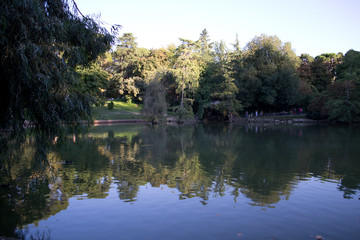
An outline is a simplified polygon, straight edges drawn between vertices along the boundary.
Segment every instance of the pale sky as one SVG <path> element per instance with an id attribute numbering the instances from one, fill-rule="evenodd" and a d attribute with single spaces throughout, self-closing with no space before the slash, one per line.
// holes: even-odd
<path id="1" fill-rule="evenodd" d="M 166 47 L 171 44 L 179 45 L 179 38 L 197 40 L 202 30 L 206 28 L 213 42 L 223 40 L 231 49 L 231 44 L 234 43 L 237 34 L 242 48 L 256 36 L 263 34 L 278 36 L 282 42 L 290 42 L 297 55 L 307 53 L 315 57 L 323 53 L 331 53 L 346 52 L 351 49 L 360 51 L 360 0 L 245 0 L 136 0 L 75 0 L 83 15 L 96 14 L 101 14 L 101 20 L 111 24 L 121 24 L 122 28 L 119 35 L 130 32 L 135 36 L 139 47 L 152 48 Z"/>

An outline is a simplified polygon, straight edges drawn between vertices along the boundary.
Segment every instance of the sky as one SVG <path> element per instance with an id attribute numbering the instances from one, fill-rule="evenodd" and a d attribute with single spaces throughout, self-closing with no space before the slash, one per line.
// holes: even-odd
<path id="1" fill-rule="evenodd" d="M 119 35 L 126 33 L 132 33 L 135 37 L 139 47 L 143 47 L 148 49 L 166 47 L 171 44 L 179 45 L 179 38 L 198 40 L 203 29 L 207 30 L 212 42 L 224 41 L 231 50 L 237 34 L 241 47 L 245 47 L 253 38 L 262 34 L 278 36 L 282 42 L 290 42 L 297 55 L 307 53 L 314 57 L 323 53 L 336 53 L 341 52 L 345 54 L 350 49 L 360 51 L 360 0 L 245 0 L 140 0 L 75 0 L 81 12 L 85 15 L 100 15 L 101 21 L 111 24 L 120 24 L 122 28 Z"/>

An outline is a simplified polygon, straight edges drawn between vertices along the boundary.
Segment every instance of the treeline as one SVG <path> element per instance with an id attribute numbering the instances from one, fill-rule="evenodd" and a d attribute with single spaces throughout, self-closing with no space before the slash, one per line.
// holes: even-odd
<path id="1" fill-rule="evenodd" d="M 257 36 L 241 49 L 237 38 L 232 49 L 228 49 L 224 42 L 211 42 L 208 32 L 204 29 L 197 40 L 180 39 L 180 46 L 171 45 L 166 48 L 152 49 L 139 48 L 132 33 L 125 33 L 118 40 L 116 49 L 108 52 L 89 68 L 78 69 L 82 76 L 82 88 L 97 97 L 118 98 L 144 103 L 144 112 L 157 116 L 163 115 L 167 111 L 177 112 L 180 118 L 195 117 L 199 119 L 222 120 L 232 120 L 246 111 L 251 112 L 260 111 L 267 113 L 286 111 L 293 109 L 304 109 L 310 118 L 319 119 L 328 119 L 343 122 L 350 122 L 359 117 L 360 111 L 360 52 L 349 50 L 345 55 L 330 53 L 319 55 L 314 58 L 307 54 L 297 57 L 289 42 L 283 43 L 278 37 L 265 35 Z"/>
<path id="2" fill-rule="evenodd" d="M 135 37 L 129 33 L 124 34 L 117 40 L 115 36 L 120 27 L 114 24 L 111 33 L 92 18 L 83 16 L 74 1 L 58 0 L 47 1 L 23 0 L 0 1 L 0 75 L 3 83 L 0 89 L 0 154 L 8 148 L 9 141 L 16 140 L 19 144 L 26 139 L 26 129 L 29 125 L 40 145 L 46 146 L 56 138 L 63 138 L 69 133 L 80 133 L 85 123 L 90 124 L 92 107 L 107 98 L 122 98 L 143 103 L 144 112 L 157 118 L 166 112 L 173 111 L 181 118 L 191 118 L 231 121 L 241 113 L 257 111 L 266 113 L 301 108 L 307 111 L 310 117 L 318 119 L 329 119 L 348 123 L 359 118 L 360 110 L 359 78 L 360 74 L 360 53 L 352 50 L 344 54 L 323 54 L 314 58 L 307 55 L 297 57 L 291 48 L 290 43 L 282 43 L 277 37 L 263 35 L 255 38 L 242 49 L 237 39 L 232 49 L 228 49 L 223 41 L 212 43 L 207 31 L 203 30 L 197 40 L 181 39 L 180 45 L 151 50 L 137 47 Z M 39 156 L 46 156 L 45 147 L 39 150 Z"/>

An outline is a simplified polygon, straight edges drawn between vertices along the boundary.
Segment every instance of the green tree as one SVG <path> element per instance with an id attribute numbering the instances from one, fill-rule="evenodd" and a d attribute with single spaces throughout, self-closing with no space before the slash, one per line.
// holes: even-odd
<path id="1" fill-rule="evenodd" d="M 90 94 L 94 99 L 94 103 L 98 105 L 99 104 L 104 104 L 104 99 L 103 92 L 107 88 L 109 75 L 105 70 L 101 68 L 99 64 L 93 63 L 95 64 L 92 64 L 88 67 L 80 67 L 76 70 L 80 75 L 80 81 L 78 85 L 78 89 L 84 92 L 84 94 Z"/>
<path id="2" fill-rule="evenodd" d="M 311 64 L 314 60 L 314 58 L 308 54 L 301 54 L 300 58 L 301 62 L 301 63 L 297 70 L 297 73 L 299 77 L 299 86 L 298 90 L 300 95 L 299 104 L 299 106 L 308 106 L 311 101 L 314 97 L 315 95 L 318 91 L 315 86 L 312 85 L 313 74 L 311 68 Z"/>
<path id="3" fill-rule="evenodd" d="M 26 122 L 30 122 L 38 139 L 49 140 L 62 134 L 65 125 L 73 130 L 81 124 L 81 120 L 90 120 L 92 102 L 93 98 L 83 91 L 78 90 L 78 78 L 75 71 L 77 66 L 87 64 L 96 59 L 99 54 L 108 50 L 114 39 L 112 35 L 89 17 L 82 16 L 74 1 L 56 0 L 46 1 L 30 0 L 26 1 L 18 0 L 0 2 L 0 47 L 1 51 L 0 62 L 0 74 L 3 85 L 0 91 L 0 128 L 11 132 L 11 136 L 24 136 Z M 9 137 L 2 136 L 5 144 Z"/>
<path id="4" fill-rule="evenodd" d="M 301 54 L 300 58 L 301 62 L 301 63 L 297 71 L 298 71 L 298 74 L 301 80 L 303 80 L 303 81 L 311 84 L 312 80 L 312 73 L 310 64 L 314 61 L 314 58 L 312 57 L 308 54 Z"/>
<path id="5" fill-rule="evenodd" d="M 210 37 L 208 32 L 205 28 L 201 33 L 198 41 L 197 42 L 199 48 L 200 54 L 200 58 L 205 64 L 210 61 L 211 61 L 212 57 L 213 57 L 212 54 L 213 45 L 215 45 L 211 42 Z"/>
<path id="6" fill-rule="evenodd" d="M 283 110 L 297 104 L 298 98 L 298 86 L 299 82 L 297 77 L 296 70 L 299 64 L 299 59 L 293 51 L 290 43 L 282 43 L 278 37 L 262 35 L 259 37 L 255 37 L 252 41 L 248 43 L 243 54 L 242 65 L 239 75 L 235 76 L 239 89 L 238 100 L 242 101 L 245 108 L 250 109 Z"/>
<path id="7" fill-rule="evenodd" d="M 159 117 L 162 117 L 166 112 L 167 108 L 165 96 L 165 89 L 162 84 L 161 82 L 161 78 L 163 78 L 166 74 L 166 72 L 162 71 L 163 72 L 159 71 L 155 73 L 155 75 L 152 81 L 147 84 L 146 90 L 144 99 L 143 112 L 152 116 L 152 120 L 153 122 L 157 122 Z"/>
<path id="8" fill-rule="evenodd" d="M 210 84 L 210 98 L 212 103 L 207 107 L 210 109 L 206 109 L 207 114 L 207 118 L 212 117 L 209 115 L 216 115 L 222 120 L 226 119 L 232 122 L 233 118 L 233 115 L 237 113 L 242 107 L 240 103 L 236 98 L 236 96 L 238 89 L 235 83 L 235 79 L 232 77 L 231 66 L 231 54 L 226 47 L 225 43 L 222 41 L 215 43 L 214 50 L 214 55 L 215 57 L 213 62 L 208 64 L 208 68 L 212 68 L 212 73 L 210 76 L 206 76 L 211 80 L 207 82 Z"/>
<path id="9" fill-rule="evenodd" d="M 141 56 L 137 47 L 137 43 L 135 42 L 135 38 L 132 33 L 124 33 L 118 40 L 118 44 L 116 50 L 112 54 L 113 59 L 112 74 L 107 91 L 108 96 L 116 98 L 122 97 L 129 101 L 138 97 L 140 93 L 139 85 L 141 85 L 143 79 L 141 76 L 141 72 L 139 69 L 138 61 Z"/>
<path id="10" fill-rule="evenodd" d="M 210 66 L 213 62 L 214 58 L 214 50 L 213 52 L 214 43 L 210 42 L 210 37 L 208 32 L 205 28 L 201 33 L 198 41 L 199 49 L 199 56 L 200 64 L 203 68 L 200 75 L 199 82 L 199 86 L 194 97 L 193 111 L 199 119 L 203 119 L 204 108 L 210 101 L 210 96 L 211 92 L 210 87 L 211 77 L 213 74 L 212 67 Z"/>
<path id="11" fill-rule="evenodd" d="M 176 77 L 177 87 L 177 93 L 180 94 L 180 99 L 179 114 L 182 115 L 190 111 L 190 108 L 187 108 L 188 104 L 185 105 L 184 100 L 186 97 L 193 96 L 197 89 L 199 85 L 199 78 L 202 71 L 200 61 L 198 61 L 197 50 L 197 46 L 195 42 L 190 40 L 180 39 L 182 43 L 176 50 L 176 58 L 174 66 L 174 73 Z"/>
<path id="12" fill-rule="evenodd" d="M 319 119 L 327 119 L 347 123 L 349 123 L 360 117 L 360 87 L 359 89 L 360 81 L 360 53 L 350 49 L 344 56 L 341 54 L 326 54 L 320 55 L 321 61 L 327 61 L 330 70 L 336 74 L 331 82 L 322 93 L 312 101 L 309 106 L 309 117 Z M 338 58 L 336 60 L 332 60 L 334 56 Z M 332 57 L 330 59 L 325 57 L 328 56 Z M 332 65 L 334 65 L 335 69 L 331 70 L 333 68 Z M 336 63 L 337 64 L 331 63 L 331 61 Z"/>
<path id="13" fill-rule="evenodd" d="M 318 57 L 310 64 L 311 66 L 311 84 L 316 88 L 318 92 L 321 92 L 327 89 L 327 88 L 332 82 L 334 78 L 334 76 L 331 72 L 329 66 L 329 62 L 326 61 L 326 59 Z"/>
<path id="14" fill-rule="evenodd" d="M 311 70 L 310 83 L 315 87 L 318 92 L 321 92 L 327 89 L 327 88 L 334 80 L 336 76 L 336 69 L 337 65 L 341 63 L 343 54 L 341 53 L 336 54 L 334 53 L 325 53 L 316 57 L 313 61 L 309 61 L 309 63 Z"/>
<path id="15" fill-rule="evenodd" d="M 349 50 L 345 55 L 342 60 L 343 62 L 337 66 L 336 73 L 337 71 L 337 77 L 334 83 L 329 90 L 328 93 L 330 99 L 328 105 L 330 110 L 329 115 L 330 120 L 336 120 L 342 122 L 351 122 L 356 119 L 360 117 L 360 52 Z"/>
<path id="16" fill-rule="evenodd" d="M 242 110 L 242 106 L 239 100 L 236 99 L 236 93 L 238 92 L 238 88 L 236 86 L 234 82 L 234 79 L 229 76 L 228 74 L 225 74 L 221 76 L 221 82 L 218 87 L 218 91 L 213 94 L 212 95 L 213 99 L 217 99 L 217 104 L 215 105 L 215 109 L 216 109 L 222 113 L 223 117 L 228 119 L 228 121 L 232 122 L 234 114 L 237 115 L 238 110 Z"/>

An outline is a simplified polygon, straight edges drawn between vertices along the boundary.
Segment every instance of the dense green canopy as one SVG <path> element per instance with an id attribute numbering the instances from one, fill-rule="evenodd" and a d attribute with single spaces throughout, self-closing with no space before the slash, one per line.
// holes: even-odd
<path id="1" fill-rule="evenodd" d="M 75 68 L 79 65 L 87 65 L 107 50 L 109 50 L 114 38 L 108 31 L 92 19 L 81 15 L 74 1 L 62 0 L 8 0 L 0 2 L 0 76 L 2 83 L 0 90 L 0 130 L 10 132 L 12 136 L 24 136 L 24 126 L 28 124 L 33 125 L 38 138 L 49 139 L 61 135 L 62 126 L 66 125 L 74 128 L 79 126 L 81 120 L 89 120 L 93 99 L 91 95 L 78 88 L 80 79 L 76 73 Z M 2 134 L 3 140 L 9 137 L 3 138 L 8 134 Z"/>
<path id="2" fill-rule="evenodd" d="M 193 40 L 180 38 L 179 46 L 170 45 L 166 48 L 152 49 L 138 48 L 136 38 L 130 33 L 125 33 L 119 39 L 119 43 L 115 51 L 110 51 L 107 57 L 101 62 L 107 62 L 102 66 L 111 76 L 106 89 L 106 96 L 141 102 L 145 99 L 148 86 L 152 88 L 151 83 L 158 72 L 162 73 L 159 89 L 164 88 L 167 109 L 176 112 L 179 117 L 185 112 L 187 116 L 210 120 L 231 121 L 242 115 L 246 116 L 245 112 L 272 114 L 278 112 L 307 112 L 309 117 L 317 119 L 328 119 L 345 122 L 350 122 L 357 118 L 357 103 L 356 99 L 358 94 L 356 66 L 356 56 L 357 51 L 350 50 L 345 56 L 341 53 L 326 53 L 313 57 L 308 54 L 302 54 L 298 58 L 289 42 L 283 42 L 276 36 L 261 35 L 254 37 L 242 50 L 237 36 L 232 50 L 222 41 L 212 43 L 208 32 L 205 28 L 201 33 L 198 40 Z M 333 101 L 339 97 L 338 91 L 349 92 L 349 98 L 344 100 L 352 110 L 346 113 L 337 111 L 345 106 L 343 102 Z M 354 79 L 349 81 L 343 81 L 350 78 Z M 107 60 L 109 55 L 111 60 Z"/>

